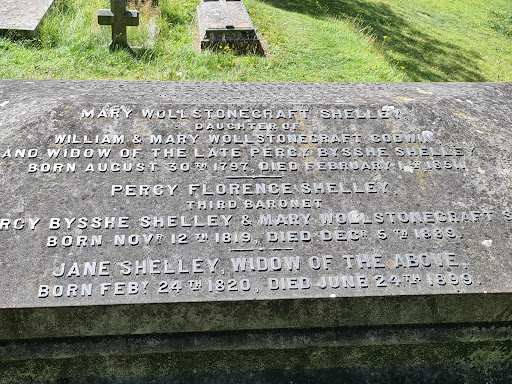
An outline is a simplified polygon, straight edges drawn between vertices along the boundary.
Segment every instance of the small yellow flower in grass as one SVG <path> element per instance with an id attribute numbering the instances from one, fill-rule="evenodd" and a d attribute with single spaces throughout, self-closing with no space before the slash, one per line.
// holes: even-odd
<path id="1" fill-rule="evenodd" d="M 406 68 L 404 67 L 403 65 L 401 68 L 402 70 Z"/>
<path id="2" fill-rule="evenodd" d="M 219 64 L 217 67 L 219 70 L 221 68 Z"/>
<path id="3" fill-rule="evenodd" d="M 386 40 L 388 37 L 389 36 L 384 36 L 382 37 Z"/>

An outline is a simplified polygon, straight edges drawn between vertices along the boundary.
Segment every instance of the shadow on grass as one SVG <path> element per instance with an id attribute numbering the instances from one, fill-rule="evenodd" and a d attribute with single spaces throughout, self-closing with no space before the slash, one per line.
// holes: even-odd
<path id="1" fill-rule="evenodd" d="M 412 81 L 483 81 L 487 80 L 480 74 L 477 62 L 480 58 L 479 53 L 449 42 L 441 41 L 419 29 L 408 22 L 406 18 L 397 14 L 387 4 L 369 2 L 361 0 L 319 0 L 317 4 L 316 0 L 262 0 L 263 2 L 278 8 L 293 12 L 301 13 L 319 18 L 334 17 L 354 21 L 364 27 L 369 26 L 373 35 L 383 44 L 382 55 L 392 64 L 399 67 L 404 66 L 404 71 Z M 399 64 L 395 61 L 398 56 L 406 59 Z M 388 37 L 385 41 L 384 36 Z"/>

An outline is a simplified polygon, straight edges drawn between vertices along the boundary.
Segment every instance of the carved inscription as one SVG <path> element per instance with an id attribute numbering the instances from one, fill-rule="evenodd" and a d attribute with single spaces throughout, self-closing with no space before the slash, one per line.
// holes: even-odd
<path id="1" fill-rule="evenodd" d="M 76 123 L 42 131 L 42 138 L 26 139 L 27 147 L 10 147 L 8 140 L 0 144 L 0 168 L 6 180 L 21 171 L 30 183 L 53 198 L 56 204 L 1 213 L 0 234 L 14 240 L 19 232 L 33 240 L 39 267 L 29 293 L 42 302 L 70 302 L 94 297 L 109 300 L 136 297 L 135 301 L 164 301 L 335 296 L 470 292 L 487 283 L 472 267 L 474 260 L 486 264 L 483 252 L 492 246 L 492 225 L 511 226 L 512 212 L 506 205 L 464 200 L 467 195 L 479 193 L 479 184 L 467 179 L 479 172 L 479 149 L 469 142 L 420 124 L 409 124 L 408 111 L 392 106 L 289 106 L 280 108 L 213 106 L 134 106 L 88 107 L 64 112 Z M 446 175 L 462 194 L 448 198 L 444 195 Z M 474 233 L 482 234 L 480 255 L 474 252 Z"/>

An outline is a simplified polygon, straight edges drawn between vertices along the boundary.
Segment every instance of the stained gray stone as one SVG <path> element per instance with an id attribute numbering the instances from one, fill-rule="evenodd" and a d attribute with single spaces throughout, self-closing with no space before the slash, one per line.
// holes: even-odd
<path id="1" fill-rule="evenodd" d="M 457 326 L 450 325 L 442 327 L 400 327 L 323 329 L 254 331 L 230 333 L 175 334 L 142 335 L 72 339 L 36 340 L 1 343 L 0 348 L 0 383 L 19 383 L 23 382 L 54 383 L 70 382 L 83 384 L 98 383 L 165 383 L 194 384 L 283 383 L 307 384 L 314 383 L 442 383 L 449 382 L 508 384 L 512 373 L 510 366 L 510 333 L 512 328 L 503 325 Z"/>
<path id="2" fill-rule="evenodd" d="M 19 35 L 32 38 L 38 36 L 38 28 L 41 21 L 55 0 L 2 0 L 0 8 L 0 34 L 4 34 L 8 32 L 12 32 Z"/>
<path id="3" fill-rule="evenodd" d="M 254 26 L 245 6 L 241 0 L 204 0 L 197 6 L 199 33 L 201 41 L 201 49 L 222 49 L 228 47 L 240 53 L 252 53 L 263 55 L 264 51 L 255 30 Z"/>

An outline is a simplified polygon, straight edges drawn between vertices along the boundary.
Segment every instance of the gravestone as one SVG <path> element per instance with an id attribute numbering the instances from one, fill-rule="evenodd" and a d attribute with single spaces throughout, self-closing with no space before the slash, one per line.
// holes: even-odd
<path id="1" fill-rule="evenodd" d="M 93 379 L 135 383 L 152 382 L 331 382 L 345 377 L 346 382 L 442 382 L 507 382 L 511 375 L 512 241 L 512 131 L 512 84 L 320 84 L 67 82 L 0 80 L 0 94 L 0 382 L 89 382 Z"/>
<path id="2" fill-rule="evenodd" d="M 203 0 L 197 7 L 199 34 L 201 49 L 224 49 L 228 47 L 239 53 L 252 53 L 264 55 L 264 51 L 255 30 L 254 26 L 245 6 L 241 0 Z"/>
<path id="3" fill-rule="evenodd" d="M 126 0 L 110 0 L 111 9 L 102 9 L 98 10 L 98 23 L 101 25 L 110 25 L 112 28 L 112 40 L 110 45 L 110 49 L 113 50 L 121 48 L 132 50 L 127 40 L 127 33 L 126 26 L 139 26 L 139 12 L 135 10 L 126 10 Z"/>
<path id="4" fill-rule="evenodd" d="M 37 37 L 39 25 L 53 3 L 55 0 L 2 0 L 0 8 L 0 35 L 10 32 L 20 36 L 33 38 Z"/>

